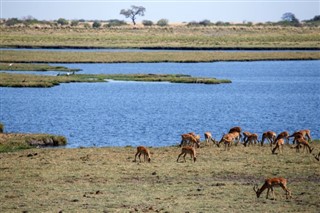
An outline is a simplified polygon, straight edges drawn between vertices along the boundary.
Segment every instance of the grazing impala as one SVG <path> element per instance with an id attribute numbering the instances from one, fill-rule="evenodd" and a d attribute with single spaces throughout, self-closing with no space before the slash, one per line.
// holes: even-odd
<path id="1" fill-rule="evenodd" d="M 216 141 L 212 138 L 212 136 L 211 132 L 205 132 L 204 135 L 207 146 L 208 144 L 209 146 L 209 141 L 211 140 L 215 145 Z"/>
<path id="2" fill-rule="evenodd" d="M 266 189 L 267 189 L 267 194 L 266 198 L 268 199 L 270 189 L 272 192 L 274 200 L 275 198 L 273 187 L 281 187 L 285 192 L 286 190 L 286 199 L 291 198 L 292 198 L 290 190 L 288 189 L 286 185 L 287 185 L 287 181 L 285 178 L 279 177 L 280 178 L 274 177 L 276 178 L 270 178 L 266 179 L 264 184 L 259 190 L 258 185 L 253 186 L 255 187 L 252 189 L 256 192 L 257 198 L 259 198 L 262 192 Z"/>
<path id="3" fill-rule="evenodd" d="M 192 146 L 196 146 L 198 149 L 200 146 L 200 136 L 198 135 L 193 134 L 195 133 L 185 133 L 187 134 L 182 134 L 181 137 L 182 139 L 180 145 L 179 145 L 180 147 L 186 144 L 190 144 L 191 142 Z"/>
<path id="4" fill-rule="evenodd" d="M 288 140 L 289 134 L 287 131 L 283 131 L 285 132 L 282 132 L 278 135 L 274 141 L 274 143 L 278 142 L 276 141 L 283 138 L 284 139 L 288 142 L 286 143 L 289 143 L 289 138 Z M 271 145 L 272 147 L 272 144 Z"/>
<path id="5" fill-rule="evenodd" d="M 185 156 L 188 154 L 190 154 L 191 158 L 195 163 L 196 159 L 196 151 L 194 147 L 188 146 L 186 147 L 182 147 L 181 153 L 179 155 L 177 159 L 177 163 L 178 162 L 181 155 L 183 155 L 184 161 L 185 163 L 186 161 Z"/>
<path id="6" fill-rule="evenodd" d="M 283 139 L 279 139 L 276 144 L 276 145 L 272 150 L 272 154 L 275 154 L 275 152 L 278 148 L 280 152 L 283 152 L 284 140 Z"/>
<path id="7" fill-rule="evenodd" d="M 302 135 L 302 134 L 298 135 L 297 135 L 294 140 L 297 144 L 297 146 L 293 148 L 296 148 L 296 151 L 299 152 L 300 148 L 300 146 L 303 146 L 303 152 L 307 147 L 309 151 L 309 153 L 312 153 L 313 149 L 314 148 L 311 148 L 308 142 Z"/>
<path id="8" fill-rule="evenodd" d="M 223 135 L 223 136 L 217 145 L 219 146 L 217 147 L 220 147 L 220 143 L 222 143 L 223 142 L 225 146 L 225 150 L 227 150 L 228 147 L 230 150 L 230 147 L 234 141 L 235 141 L 238 136 L 239 133 L 237 132 L 233 132 L 235 133 L 228 133 Z"/>
<path id="9" fill-rule="evenodd" d="M 300 130 L 293 133 L 292 135 L 288 136 L 288 138 L 292 137 L 296 137 L 296 135 L 301 134 L 302 134 L 303 137 L 309 140 L 307 141 L 310 142 L 312 140 L 310 132 L 311 131 L 307 129 L 305 130 Z M 293 142 L 294 145 L 295 141 L 295 139 Z"/>
<path id="10" fill-rule="evenodd" d="M 255 132 L 254 134 L 252 134 L 248 136 L 246 142 L 245 140 L 244 145 L 245 147 L 248 143 L 248 147 L 251 142 L 251 144 L 255 143 L 254 144 L 260 143 L 258 141 L 258 136 Z"/>
<path id="11" fill-rule="evenodd" d="M 136 157 L 138 156 L 141 163 L 141 161 L 140 157 L 142 153 L 144 156 L 144 160 L 145 162 L 147 158 L 149 163 L 151 161 L 151 157 L 149 156 L 151 156 L 149 151 L 146 147 L 142 146 L 138 146 L 137 149 L 137 153 L 136 151 L 134 162 L 136 162 Z"/>
<path id="12" fill-rule="evenodd" d="M 276 138 L 276 133 L 272 131 L 266 131 L 268 132 L 264 132 L 262 136 L 261 145 L 262 147 L 266 138 L 269 142 L 271 146 L 274 142 Z"/>

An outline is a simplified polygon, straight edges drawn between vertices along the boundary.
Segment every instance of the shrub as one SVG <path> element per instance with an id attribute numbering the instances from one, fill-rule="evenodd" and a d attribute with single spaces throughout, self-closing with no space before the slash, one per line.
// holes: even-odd
<path id="1" fill-rule="evenodd" d="M 66 19 L 62 18 L 59 18 L 57 21 L 58 24 L 63 25 L 68 25 L 69 23 Z"/>
<path id="2" fill-rule="evenodd" d="M 152 26 L 153 24 L 153 22 L 149 20 L 143 20 L 142 23 L 144 26 Z"/>
<path id="3" fill-rule="evenodd" d="M 116 19 L 110 19 L 112 20 L 107 20 L 108 23 L 104 26 L 109 27 L 118 26 L 127 25 L 127 23 L 125 21 Z"/>
<path id="4" fill-rule="evenodd" d="M 160 19 L 157 23 L 158 26 L 167 26 L 169 22 L 167 19 Z"/>
<path id="5" fill-rule="evenodd" d="M 14 25 L 22 23 L 19 19 L 15 18 L 11 18 L 9 19 L 5 22 L 6 26 L 14 26 Z"/>
<path id="6" fill-rule="evenodd" d="M 100 28 L 101 27 L 101 23 L 98 21 L 94 21 L 93 25 L 91 26 L 94 28 Z"/>
<path id="7" fill-rule="evenodd" d="M 79 22 L 78 20 L 74 20 L 71 22 L 71 26 L 78 26 Z"/>

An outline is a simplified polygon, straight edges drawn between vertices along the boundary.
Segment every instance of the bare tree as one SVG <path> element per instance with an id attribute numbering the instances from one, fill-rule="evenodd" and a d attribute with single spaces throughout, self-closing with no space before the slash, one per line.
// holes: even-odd
<path id="1" fill-rule="evenodd" d="M 136 24 L 135 20 L 137 15 L 144 16 L 144 12 L 147 10 L 143 7 L 141 6 L 136 6 L 132 5 L 131 8 L 132 9 L 126 9 L 128 10 L 122 9 L 120 12 L 120 14 L 125 16 L 127 18 L 131 18 L 132 21 L 134 25 Z"/>

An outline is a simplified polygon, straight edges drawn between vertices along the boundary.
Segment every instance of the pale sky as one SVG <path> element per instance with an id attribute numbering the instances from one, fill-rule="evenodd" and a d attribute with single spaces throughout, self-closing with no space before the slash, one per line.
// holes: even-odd
<path id="1" fill-rule="evenodd" d="M 145 16 L 138 16 L 137 22 L 144 20 L 156 21 L 163 18 L 167 19 L 171 22 L 181 22 L 200 21 L 207 19 L 213 22 L 221 21 L 228 22 L 239 22 L 248 21 L 255 22 L 280 21 L 283 14 L 287 12 L 293 13 L 300 21 L 313 18 L 315 16 L 320 14 L 320 0 L 225 0 L 201 0 L 197 1 L 193 0 L 161 0 L 130 1 L 120 0 L 117 1 L 107 0 L 11 0 L 1 0 L 1 18 L 22 18 L 30 15 L 39 20 L 56 20 L 60 18 L 64 18 L 69 20 L 74 19 L 99 20 L 117 19 L 131 21 L 120 14 L 120 9 L 129 9 L 131 5 L 142 6 L 146 8 Z"/>

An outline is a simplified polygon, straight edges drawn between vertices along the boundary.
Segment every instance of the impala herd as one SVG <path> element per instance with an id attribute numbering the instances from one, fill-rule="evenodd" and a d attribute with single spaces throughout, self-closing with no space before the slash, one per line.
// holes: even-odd
<path id="1" fill-rule="evenodd" d="M 262 134 L 262 138 L 259 143 L 258 134 L 246 131 L 242 132 L 242 128 L 237 126 L 230 129 L 228 133 L 224 134 L 220 140 L 221 141 L 216 141 L 212 136 L 211 132 L 204 132 L 205 142 L 206 145 L 210 145 L 210 141 L 211 142 L 220 148 L 220 144 L 223 143 L 226 151 L 229 150 L 232 145 L 242 144 L 246 147 L 250 145 L 255 145 L 260 143 L 260 145 L 263 146 L 265 141 L 268 141 L 272 149 L 272 154 L 277 154 L 274 152 L 278 149 L 280 153 L 283 152 L 283 148 L 285 144 L 289 144 L 289 139 L 293 138 L 292 144 L 296 144 L 297 145 L 290 147 L 297 150 L 295 152 L 299 152 L 301 147 L 303 147 L 303 151 L 306 149 L 311 154 L 314 148 L 311 148 L 310 144 L 308 143 L 312 141 L 310 130 L 300 130 L 295 132 L 291 135 L 286 131 L 282 132 L 278 135 L 272 131 L 267 131 Z M 179 145 L 181 148 L 181 152 L 178 156 L 176 161 L 179 162 L 180 157 L 183 156 L 184 162 L 186 162 L 185 155 L 190 155 L 191 159 L 196 163 L 196 148 L 200 148 L 200 135 L 196 135 L 193 131 L 182 135 L 181 136 L 181 141 Z M 253 189 L 255 192 L 258 199 L 262 192 L 267 188 L 267 200 L 269 195 L 269 191 L 271 190 L 273 195 L 273 199 L 275 199 L 273 188 L 276 187 L 281 187 L 286 193 L 286 198 L 292 198 L 291 192 L 287 187 L 287 179 L 280 177 L 275 177 L 266 179 L 262 187 L 258 189 L 258 185 L 255 185 Z M 151 162 L 151 157 L 149 149 L 143 146 L 138 146 L 134 161 L 135 162 L 138 155 L 140 163 L 141 161 L 140 156 L 143 155 L 145 161 Z M 313 155 L 318 162 L 320 159 L 320 152 L 316 155 Z M 273 144 L 275 146 L 272 148 Z"/>

